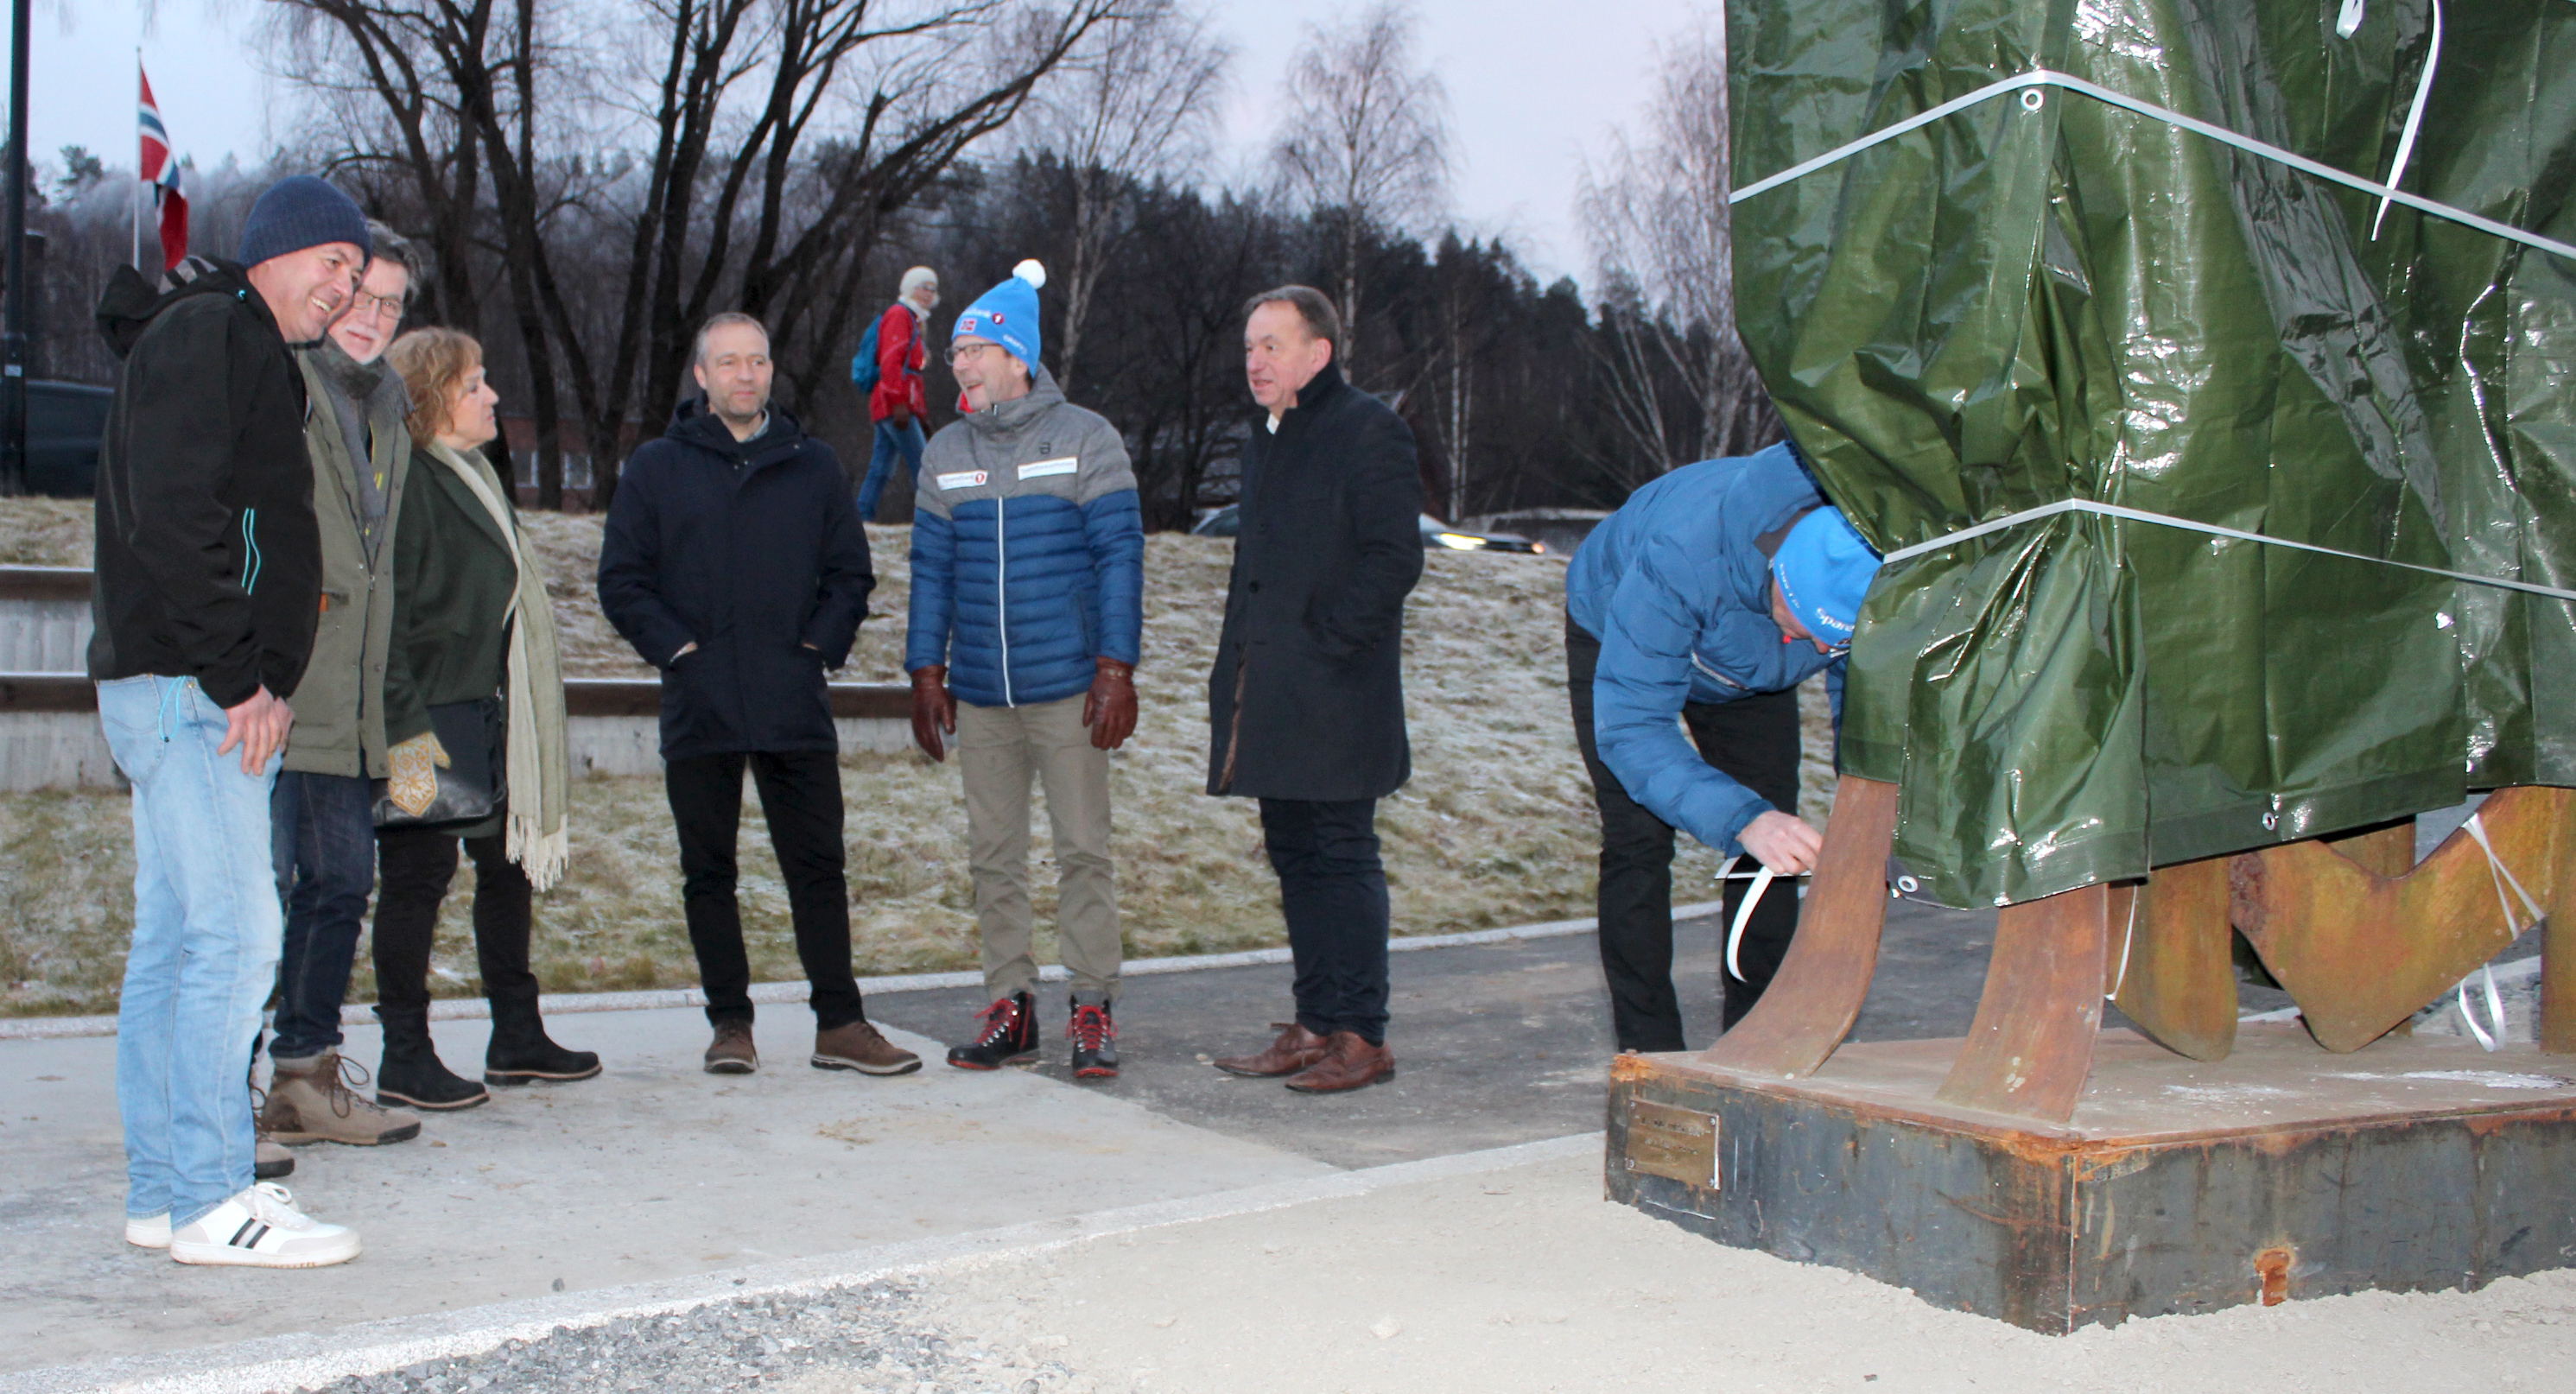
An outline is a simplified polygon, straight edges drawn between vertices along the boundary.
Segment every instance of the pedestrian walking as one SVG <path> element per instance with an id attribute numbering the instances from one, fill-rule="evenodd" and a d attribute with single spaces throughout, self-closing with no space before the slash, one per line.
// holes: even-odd
<path id="1" fill-rule="evenodd" d="M 1845 652 L 1878 558 L 1818 490 L 1792 446 L 1784 442 L 1750 456 L 1686 465 L 1647 484 L 1588 536 L 1568 569 L 1566 642 L 1568 687 L 1575 734 L 1594 787 L 1602 831 L 1598 887 L 1599 944 L 1619 1050 L 1683 1050 L 1683 1021 L 1672 980 L 1671 865 L 1676 827 L 1729 856 L 1749 856 L 1778 875 L 1812 871 L 1822 835 L 1796 815 L 1801 745 L 1796 686 L 1824 671 L 1838 721 Z M 1731 1028 L 1758 1000 L 1784 957 L 1796 929 L 1798 897 L 1773 884 L 1738 931 L 1734 928 L 1747 886 L 1727 881 L 1723 1024 Z"/>
<path id="2" fill-rule="evenodd" d="M 928 356 L 926 329 L 929 314 L 939 303 L 938 277 L 926 266 L 908 268 L 900 282 L 898 299 L 877 320 L 853 366 L 854 379 L 868 394 L 875 431 L 869 468 L 856 497 L 859 516 L 866 522 L 876 522 L 880 500 L 900 461 L 906 480 L 917 476 L 924 454 L 928 413 L 925 378 Z"/>
<path id="3" fill-rule="evenodd" d="M 300 175 L 273 184 L 250 208 L 236 262 L 213 261 L 164 292 L 120 267 L 102 299 L 97 320 L 121 364 L 99 466 L 89 669 L 107 742 L 130 786 L 136 867 L 134 928 L 119 1000 L 116 1080 L 129 1184 L 125 1239 L 184 1263 L 295 1268 L 346 1262 L 362 1248 L 355 1232 L 305 1216 L 284 1187 L 254 1179 L 255 1131 L 243 1077 L 277 973 L 284 916 L 274 874 L 271 797 L 295 716 L 289 706 L 313 649 L 325 571 L 305 429 L 308 398 L 289 344 L 312 343 L 347 306 L 366 268 L 372 241 L 358 207 L 324 180 Z"/>
<path id="4" fill-rule="evenodd" d="M 385 1048 L 378 1076 L 378 1094 L 437 1111 L 472 1107 L 489 1099 L 485 1086 L 583 1080 L 601 1073 L 597 1054 L 565 1049 L 548 1037 L 539 1010 L 540 985 L 530 966 L 534 895 L 557 883 L 569 859 L 566 712 L 557 637 L 543 563 L 518 521 L 508 487 L 480 449 L 499 434 L 480 345 L 462 332 L 431 327 L 403 335 L 388 354 L 411 401 L 412 497 L 393 542 L 394 605 L 384 701 L 390 772 L 384 803 L 375 810 L 384 879 L 372 936 Z M 471 919 L 491 1025 L 481 1084 L 457 1077 L 440 1062 L 431 1039 L 427 975 L 438 912 L 458 864 L 460 843 L 476 868 Z M 482 770 L 478 787 L 444 789 L 441 770 Z"/>
<path id="5" fill-rule="evenodd" d="M 1295 1018 L 1264 1051 L 1214 1062 L 1230 1074 L 1286 1078 L 1299 1093 L 1337 1092 L 1392 1078 L 1396 1060 L 1387 1046 L 1390 905 L 1374 820 L 1376 801 L 1400 788 L 1410 774 L 1401 674 L 1403 602 L 1422 574 L 1419 470 L 1412 433 L 1391 408 L 1344 381 L 1334 361 L 1343 331 L 1329 297 L 1309 287 L 1288 286 L 1259 294 L 1246 308 L 1246 369 L 1254 399 L 1268 413 L 1243 446 L 1239 533 L 1217 658 L 1209 682 L 1211 794 L 1258 798 L 1267 854 L 1276 873 L 1295 966 Z"/>
<path id="6" fill-rule="evenodd" d="M 682 400 L 664 436 L 637 449 L 624 468 L 607 523 L 597 581 L 602 607 L 617 629 L 662 676 L 661 745 L 683 872 L 685 913 L 714 1032 L 704 1065 L 711 1074 L 757 1070 L 748 964 L 736 897 L 739 814 L 746 767 L 756 785 L 789 895 L 799 957 L 807 974 L 818 1031 L 810 1060 L 814 1067 L 899 1075 L 919 1069 L 919 1057 L 892 1045 L 866 1020 L 852 965 L 837 743 L 825 674 L 847 661 L 874 582 L 865 534 L 833 452 L 769 399 L 773 375 L 767 330 L 751 316 L 729 312 L 711 318 L 696 335 L 692 374 L 702 396 Z"/>
<path id="7" fill-rule="evenodd" d="M 931 440 L 917 488 L 905 665 L 913 680 L 915 740 L 934 761 L 944 759 L 944 736 L 955 733 L 964 789 L 983 972 L 990 1004 L 978 1017 L 974 1038 L 947 1052 L 952 1066 L 985 1071 L 1038 1050 L 1029 861 L 1031 778 L 1043 781 L 1059 875 L 1058 944 L 1072 982 L 1067 1030 L 1076 1079 L 1109 1079 L 1119 1072 L 1113 1011 L 1123 953 L 1112 866 L 1109 752 L 1124 744 L 1138 717 L 1133 677 L 1141 640 L 1143 535 L 1137 488 L 1121 437 L 1103 417 L 1067 402 L 1040 359 L 1039 264 L 1030 260 L 973 304 L 955 324 L 949 358 L 969 412 Z"/>
<path id="8" fill-rule="evenodd" d="M 378 1145 L 417 1137 L 419 1117 L 357 1092 L 365 1073 L 340 1056 L 342 1008 L 376 873 L 375 782 L 386 776 L 383 683 L 394 598 L 387 542 L 399 524 L 412 447 L 403 382 L 382 359 L 404 316 L 417 270 L 409 242 L 372 220 L 366 225 L 374 255 L 350 304 L 320 340 L 296 353 L 311 411 L 304 424 L 322 566 L 322 592 L 312 654 L 293 698 L 296 716 L 272 798 L 273 860 L 286 913 L 270 1047 L 273 1072 L 257 1121 L 264 1138 L 273 1142 Z"/>

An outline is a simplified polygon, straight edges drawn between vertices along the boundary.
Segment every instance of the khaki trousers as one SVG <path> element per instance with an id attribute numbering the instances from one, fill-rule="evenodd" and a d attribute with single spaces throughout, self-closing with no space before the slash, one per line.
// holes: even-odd
<path id="1" fill-rule="evenodd" d="M 994 1000 L 1034 987 L 1039 973 L 1032 952 L 1032 904 L 1028 869 L 1031 776 L 1043 779 L 1059 873 L 1058 933 L 1061 958 L 1076 992 L 1114 996 L 1121 963 L 1121 940 L 1110 854 L 1111 816 L 1107 753 L 1094 748 L 1082 719 L 1083 695 L 1045 704 L 988 708 L 960 702 L 957 708 L 957 747 L 967 803 L 971 868 L 987 991 Z"/>

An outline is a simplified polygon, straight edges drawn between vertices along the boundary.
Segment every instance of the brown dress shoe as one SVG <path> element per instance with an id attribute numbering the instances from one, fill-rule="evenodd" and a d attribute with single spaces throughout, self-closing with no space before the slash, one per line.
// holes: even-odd
<path id="1" fill-rule="evenodd" d="M 1293 1074 L 1312 1066 L 1324 1057 L 1328 1038 L 1316 1034 L 1295 1023 L 1270 1023 L 1282 1032 L 1268 1048 L 1256 1054 L 1218 1059 L 1212 1062 L 1216 1068 L 1236 1075 L 1250 1077 L 1275 1077 Z"/>
<path id="2" fill-rule="evenodd" d="M 1318 1062 L 1287 1080 L 1287 1088 L 1302 1093 L 1335 1092 L 1358 1089 L 1394 1077 L 1396 1066 L 1391 1050 L 1383 1044 L 1372 1045 L 1352 1031 L 1335 1031 L 1326 1040 L 1328 1049 Z"/>
<path id="3" fill-rule="evenodd" d="M 818 1032 L 810 1063 L 817 1069 L 852 1070 L 879 1076 L 906 1075 L 921 1069 L 921 1057 L 886 1040 L 874 1025 L 862 1020 Z"/>

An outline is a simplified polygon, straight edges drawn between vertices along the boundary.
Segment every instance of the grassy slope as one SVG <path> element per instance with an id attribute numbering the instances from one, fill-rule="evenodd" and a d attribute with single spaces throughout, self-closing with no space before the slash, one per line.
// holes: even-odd
<path id="1" fill-rule="evenodd" d="M 1416 775 L 1381 811 L 1399 934 L 1436 933 L 1589 914 L 1597 821 L 1566 719 L 1560 641 L 1563 561 L 1435 552 L 1408 610 L 1407 683 Z M 1128 950 L 1137 956 L 1222 950 L 1282 943 L 1275 896 L 1250 802 L 1204 797 L 1204 676 L 1213 657 L 1231 544 L 1160 534 L 1150 539 L 1139 733 L 1113 760 L 1118 871 Z M 0 795 L 0 1015 L 112 1010 L 130 919 L 131 841 L 121 794 L 81 792 Z M 658 779 L 596 779 L 576 783 L 572 873 L 539 907 L 538 969 L 550 991 L 690 985 L 695 979 L 679 908 L 676 857 Z M 856 955 L 863 974 L 960 968 L 976 963 L 957 767 L 912 756 L 853 755 L 843 758 Z M 528 520 L 550 562 L 568 671 L 587 676 L 649 675 L 590 603 L 598 520 L 531 513 Z M 742 901 L 754 972 L 764 981 L 799 978 L 784 891 L 754 803 L 745 813 Z M 899 681 L 909 532 L 879 527 L 870 531 L 880 583 L 845 681 Z M 82 565 L 89 559 L 86 503 L 0 501 L 0 563 Z M 433 989 L 446 996 L 473 991 L 467 866 L 441 920 Z M 1684 838 L 1676 898 L 1701 899 L 1718 859 Z M 1810 754 L 1806 812 L 1819 817 L 1831 774 Z M 1051 875 L 1040 869 L 1041 958 L 1050 956 Z M 1810 752 L 1821 749 L 1821 695 L 1809 691 Z M 351 999 L 373 997 L 364 961 Z M 1048 856 L 1044 816 L 1037 818 L 1035 856 Z"/>

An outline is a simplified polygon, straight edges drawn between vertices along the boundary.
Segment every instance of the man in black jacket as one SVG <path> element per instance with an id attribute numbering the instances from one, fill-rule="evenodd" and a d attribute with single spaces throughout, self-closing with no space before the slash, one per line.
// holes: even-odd
<path id="1" fill-rule="evenodd" d="M 795 935 L 819 1027 L 811 1065 L 885 1075 L 917 1071 L 919 1056 L 894 1046 L 866 1021 L 852 966 L 837 744 L 824 673 L 847 661 L 874 582 L 865 535 L 834 452 L 768 400 L 773 374 L 766 328 L 747 314 L 713 316 L 698 334 L 692 374 L 704 397 L 681 402 L 664 437 L 641 446 L 625 464 L 608 518 L 598 576 L 600 600 L 613 625 L 662 676 L 661 744 L 684 877 L 684 909 L 714 1032 L 704 1065 L 711 1074 L 756 1071 L 747 959 L 736 896 L 739 808 L 746 764 L 757 787 L 790 898 Z"/>
<path id="2" fill-rule="evenodd" d="M 1417 456 L 1410 430 L 1389 407 L 1345 383 L 1332 362 L 1342 331 L 1330 300 L 1312 287 L 1291 286 L 1260 294 L 1247 307 L 1247 377 L 1268 417 L 1243 448 L 1240 526 L 1221 641 L 1209 688 L 1211 723 L 1210 794 L 1258 797 L 1268 855 L 1277 874 L 1294 959 L 1296 1018 L 1265 1051 L 1215 1062 L 1220 1069 L 1244 1076 L 1286 1076 L 1289 1089 L 1315 1094 L 1359 1088 L 1393 1076 L 1395 1060 L 1387 1047 L 1389 897 L 1374 826 L 1375 802 L 1406 782 L 1410 762 L 1400 677 L 1403 605 L 1422 572 Z"/>
<path id="3" fill-rule="evenodd" d="M 360 1251 L 353 1232 L 304 1217 L 278 1188 L 254 1185 L 254 1129 L 245 1073 L 279 958 L 283 916 L 271 865 L 271 793 L 319 615 L 321 556 L 304 428 L 307 400 L 290 345 L 315 341 L 348 303 L 368 262 L 369 234 L 357 206 L 324 181 L 299 175 L 265 191 L 245 222 L 239 261 L 191 265 L 192 278 L 159 295 L 132 270 L 118 270 L 97 317 L 121 364 L 97 480 L 91 674 L 105 736 L 131 786 L 137 872 L 135 922 L 119 1004 L 117 1084 L 129 1178 L 126 1240 L 188 1263 L 277 1268 L 342 1263 Z"/>

